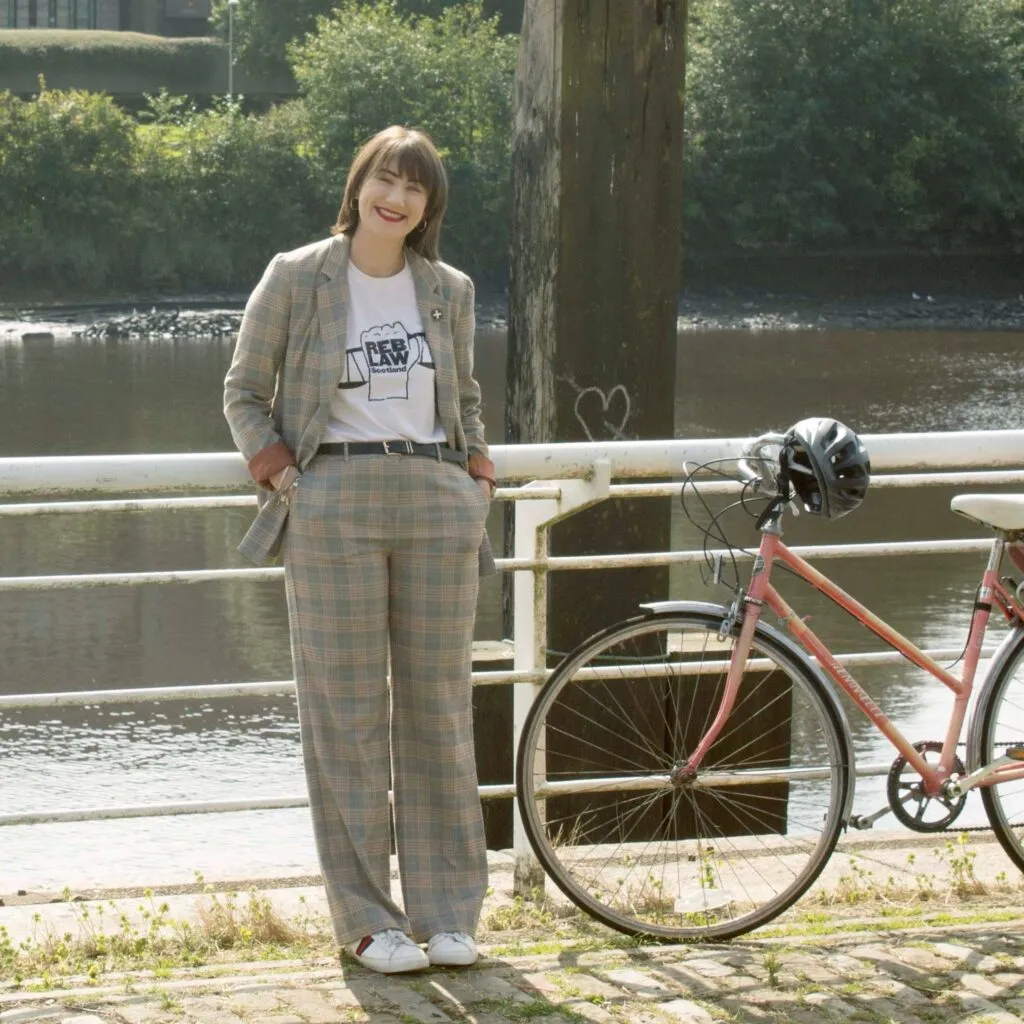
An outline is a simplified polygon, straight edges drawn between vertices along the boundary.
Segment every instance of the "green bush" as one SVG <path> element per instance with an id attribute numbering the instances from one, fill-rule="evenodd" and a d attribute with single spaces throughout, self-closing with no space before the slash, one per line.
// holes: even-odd
<path id="1" fill-rule="evenodd" d="M 336 213 L 347 167 L 356 149 L 375 131 L 391 123 L 415 124 L 429 131 L 446 157 L 453 197 L 443 238 L 444 255 L 486 283 L 503 281 L 508 239 L 512 84 L 517 39 L 501 35 L 480 1 L 449 5 L 435 18 L 409 15 L 412 0 L 347 0 L 289 53 L 304 96 L 256 117 L 223 100 L 203 112 L 167 91 L 154 98 L 139 124 L 105 95 L 46 89 L 29 102 L 0 92 L 0 287 L 8 298 L 32 294 L 124 294 L 152 290 L 250 289 L 272 253 L 324 236 Z M 691 0 L 685 192 L 688 256 L 785 249 L 795 252 L 870 249 L 940 252 L 985 247 L 1024 249 L 1024 17 L 1013 0 Z M 0 33 L 0 65 L 26 71 L 46 58 L 137 67 L 200 65 L 217 41 L 42 30 Z"/>
<path id="2" fill-rule="evenodd" d="M 689 45 L 686 221 L 690 238 L 696 247 L 843 247 L 885 244 L 944 250 L 979 244 L 1024 246 L 1024 114 L 1019 63 L 1012 58 L 1022 23 L 1012 0 L 697 0 Z"/>
<path id="3" fill-rule="evenodd" d="M 244 115 L 237 106 L 221 101 L 204 113 L 165 95 L 151 101 L 151 123 L 141 126 L 120 111 L 109 98 L 85 93 L 45 90 L 30 102 L 0 93 L 0 282 L 14 294 L 121 294 L 137 291 L 251 287 L 273 253 L 324 235 L 332 213 L 323 199 L 315 166 L 301 153 L 302 111 L 291 103 L 263 117 Z"/>
<path id="4" fill-rule="evenodd" d="M 443 238 L 445 257 L 476 272 L 500 274 L 507 260 L 512 87 L 518 39 L 498 34 L 497 19 L 485 19 L 479 0 L 449 7 L 436 18 L 403 16 L 392 0 L 371 4 L 361 0 L 346 0 L 331 17 L 319 20 L 317 34 L 291 48 L 292 67 L 301 89 L 313 146 L 322 166 L 331 170 L 339 200 L 344 176 L 355 152 L 375 131 L 394 123 L 418 126 L 430 133 L 445 159 L 453 188 Z"/>
<path id="5" fill-rule="evenodd" d="M 167 108 L 166 99 L 162 111 L 158 100 L 156 122 L 139 130 L 136 157 L 137 178 L 144 202 L 134 210 L 139 248 L 138 262 L 143 280 L 162 288 L 220 288 L 252 286 L 274 253 L 324 235 L 330 222 L 330 205 L 321 200 L 316 169 L 299 151 L 304 124 L 300 108 L 288 103 L 261 117 L 243 115 L 237 106 L 219 100 L 208 112 Z"/>
<path id="6" fill-rule="evenodd" d="M 240 66 L 256 74 L 278 74 L 288 71 L 286 51 L 289 44 L 315 31 L 318 16 L 328 16 L 337 5 L 338 0 L 238 0 L 234 8 L 233 27 L 236 58 Z M 518 32 L 522 23 L 524 0 L 483 0 L 483 10 L 486 17 L 497 16 L 502 30 L 506 32 Z M 447 8 L 462 0 L 396 0 L 398 13 L 438 17 Z M 231 19 L 227 0 L 213 0 L 211 19 L 222 39 L 228 38 Z"/>
<path id="7" fill-rule="evenodd" d="M 74 290 L 109 288 L 114 282 L 118 259 L 126 238 L 126 211 L 131 209 L 138 187 L 133 171 L 134 123 L 106 97 L 82 92 L 42 92 L 38 99 L 27 104 L 6 93 L 0 94 L 0 281 L 22 281 L 29 285 L 52 283 Z"/>

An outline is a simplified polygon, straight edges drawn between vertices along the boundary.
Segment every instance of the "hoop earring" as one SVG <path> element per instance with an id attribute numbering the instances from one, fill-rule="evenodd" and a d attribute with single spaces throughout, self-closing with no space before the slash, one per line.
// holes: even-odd
<path id="1" fill-rule="evenodd" d="M 429 219 L 425 217 L 424 218 L 417 227 L 417 231 L 421 232 L 425 232 L 429 224 Z"/>

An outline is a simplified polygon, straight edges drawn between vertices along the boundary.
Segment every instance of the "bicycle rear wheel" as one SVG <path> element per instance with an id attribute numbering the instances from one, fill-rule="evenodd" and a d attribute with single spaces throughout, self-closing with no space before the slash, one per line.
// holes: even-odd
<path id="1" fill-rule="evenodd" d="M 538 694 L 524 726 L 517 759 L 517 795 L 526 830 L 540 862 L 564 894 L 586 912 L 618 931 L 676 941 L 730 938 L 760 926 L 786 909 L 809 887 L 831 854 L 840 832 L 850 779 L 843 728 L 813 669 L 758 627 L 735 708 L 692 781 L 672 777 L 705 733 L 718 708 L 736 635 L 719 638 L 721 615 L 695 610 L 637 617 L 599 633 L 563 660 Z"/>
<path id="2" fill-rule="evenodd" d="M 980 746 L 975 755 L 977 765 L 988 764 L 1003 754 L 1008 746 L 1024 744 L 1024 630 L 1020 630 L 1015 644 L 997 674 L 985 687 L 979 697 L 977 714 L 981 716 Z M 1020 870 L 1024 871 L 1024 780 L 1016 779 L 981 788 L 982 800 L 995 835 L 1011 859 Z"/>

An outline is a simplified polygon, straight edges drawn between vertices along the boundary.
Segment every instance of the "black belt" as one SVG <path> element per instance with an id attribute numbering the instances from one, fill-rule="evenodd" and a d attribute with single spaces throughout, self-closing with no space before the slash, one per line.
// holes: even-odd
<path id="1" fill-rule="evenodd" d="M 426 457 L 465 465 L 469 456 L 464 452 L 450 448 L 447 444 L 431 443 L 420 443 L 403 440 L 389 440 L 377 442 L 348 442 L 326 443 L 319 445 L 316 455 L 340 455 L 347 456 L 370 455 L 408 455 Z"/>

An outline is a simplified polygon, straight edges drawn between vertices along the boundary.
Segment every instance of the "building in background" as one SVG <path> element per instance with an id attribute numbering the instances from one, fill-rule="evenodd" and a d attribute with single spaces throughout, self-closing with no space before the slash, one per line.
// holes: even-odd
<path id="1" fill-rule="evenodd" d="M 211 12 L 211 0 L 0 0 L 0 28 L 96 29 L 118 31 L 130 31 L 175 37 L 207 35 L 210 30 L 208 19 Z"/>

